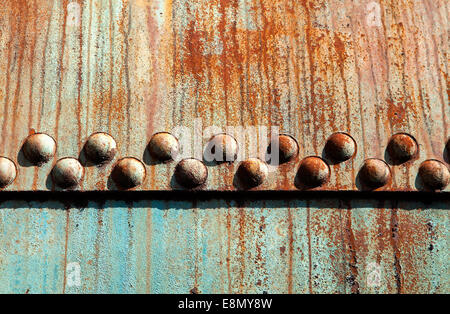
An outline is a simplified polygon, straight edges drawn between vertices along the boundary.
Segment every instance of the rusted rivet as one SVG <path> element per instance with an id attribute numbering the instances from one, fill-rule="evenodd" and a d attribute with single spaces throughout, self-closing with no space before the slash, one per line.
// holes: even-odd
<path id="1" fill-rule="evenodd" d="M 268 173 L 268 167 L 266 163 L 261 160 L 257 158 L 250 158 L 240 163 L 237 173 L 239 179 L 246 187 L 250 188 L 255 187 L 260 185 L 267 179 Z"/>
<path id="2" fill-rule="evenodd" d="M 325 184 L 329 180 L 330 174 L 330 169 L 328 165 L 322 158 L 315 156 L 311 156 L 303 159 L 300 164 L 298 171 L 298 178 L 303 185 L 307 186 L 312 188 L 321 186 Z"/>
<path id="3" fill-rule="evenodd" d="M 175 169 L 175 177 L 177 182 L 181 185 L 187 188 L 193 188 L 201 185 L 205 183 L 207 179 L 208 175 L 208 171 L 204 163 L 199 160 L 190 158 L 182 160 L 178 163 Z"/>
<path id="4" fill-rule="evenodd" d="M 52 178 L 54 183 L 58 186 L 65 189 L 68 188 L 73 188 L 77 186 L 83 178 L 84 172 L 84 168 L 76 158 L 63 158 L 57 161 L 51 172 Z"/>
<path id="5" fill-rule="evenodd" d="M 33 164 L 39 166 L 47 162 L 52 159 L 55 155 L 56 151 L 56 143 L 53 138 L 46 134 L 40 133 L 36 133 L 28 136 L 23 145 L 23 151 L 25 158 Z"/>
<path id="6" fill-rule="evenodd" d="M 360 175 L 362 182 L 366 187 L 374 189 L 381 187 L 385 185 L 389 182 L 391 178 L 391 174 L 389 166 L 382 160 L 373 158 L 365 160 L 363 165 L 360 171 Z"/>
<path id="7" fill-rule="evenodd" d="M 417 156 L 418 150 L 418 146 L 416 140 L 411 136 L 407 134 L 403 133 L 399 133 L 392 136 L 389 142 L 387 147 L 387 151 L 390 157 L 394 163 L 398 164 L 403 163 L 412 159 Z"/>
<path id="8" fill-rule="evenodd" d="M 231 136 L 227 134 L 217 134 L 211 138 L 208 144 L 208 149 L 205 153 L 205 160 L 210 161 L 215 161 L 219 163 L 224 162 L 232 162 L 236 160 L 238 152 L 238 144 L 236 140 Z M 207 154 L 211 154 L 211 157 L 207 156 Z"/>
<path id="9" fill-rule="evenodd" d="M 11 160 L 5 157 L 0 157 L 0 188 L 4 188 L 11 184 L 15 179 L 17 174 L 17 170 L 14 162 Z"/>
<path id="10" fill-rule="evenodd" d="M 95 133 L 90 136 L 87 141 L 85 145 L 85 150 L 87 159 L 96 164 L 101 164 L 109 161 L 113 159 L 116 153 L 117 149 L 116 141 L 108 134 L 101 132 Z"/>
<path id="11" fill-rule="evenodd" d="M 423 162 L 420 166 L 419 171 L 419 175 L 422 181 L 426 186 L 435 190 L 441 190 L 445 188 L 449 183 L 450 179 L 450 175 L 448 167 L 443 163 L 437 160 L 430 159 Z"/>
<path id="12" fill-rule="evenodd" d="M 154 134 L 149 143 L 148 148 L 150 155 L 157 160 L 165 162 L 166 161 L 173 160 L 176 156 L 179 150 L 179 144 L 177 138 L 170 134 L 171 133 L 162 132 Z"/>
<path id="13" fill-rule="evenodd" d="M 291 160 L 297 156 L 299 152 L 299 148 L 297 143 L 295 139 L 288 135 L 280 135 L 277 139 L 272 139 L 267 151 L 270 159 L 273 163 L 273 154 L 277 152 L 272 152 L 272 148 L 278 146 L 279 162 L 280 164 L 285 163 Z"/>
<path id="14" fill-rule="evenodd" d="M 335 162 L 343 162 L 350 159 L 355 155 L 357 147 L 355 140 L 349 135 L 345 133 L 339 132 L 340 133 L 335 133 L 330 136 L 327 141 L 325 146 L 325 150 L 326 156 L 331 158 Z"/>
<path id="15" fill-rule="evenodd" d="M 137 159 L 132 157 L 127 157 L 119 160 L 114 167 L 111 176 L 113 180 L 118 187 L 122 189 L 128 189 L 133 188 L 140 185 L 144 182 L 146 175 L 146 171 L 145 167 L 143 163 Z"/>

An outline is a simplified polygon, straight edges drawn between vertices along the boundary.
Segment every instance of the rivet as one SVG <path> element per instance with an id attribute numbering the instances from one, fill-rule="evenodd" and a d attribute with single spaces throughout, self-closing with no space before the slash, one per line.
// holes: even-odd
<path id="1" fill-rule="evenodd" d="M 53 138 L 46 134 L 40 133 L 36 133 L 28 136 L 23 145 L 23 152 L 26 159 L 33 164 L 39 166 L 51 160 L 55 156 L 56 150 L 56 143 Z"/>
<path id="2" fill-rule="evenodd" d="M 83 178 L 84 172 L 84 168 L 77 159 L 73 158 L 63 158 L 58 160 L 53 168 L 51 173 L 53 181 L 56 185 L 64 189 L 69 188 L 73 188 L 77 186 Z"/>
<path id="3" fill-rule="evenodd" d="M 328 165 L 322 158 L 315 156 L 311 156 L 303 159 L 300 164 L 298 171 L 298 178 L 301 183 L 306 186 L 312 188 L 321 186 L 325 184 L 329 180 L 330 174 L 330 169 Z"/>
<path id="4" fill-rule="evenodd" d="M 85 145 L 85 150 L 87 159 L 92 162 L 96 164 L 101 164 L 109 161 L 113 159 L 116 153 L 117 149 L 116 141 L 108 134 L 101 132 L 95 133 L 90 136 L 87 141 Z"/>
<path id="5" fill-rule="evenodd" d="M 208 171 L 206 167 L 202 161 L 193 158 L 189 158 L 183 160 L 178 163 L 175 169 L 175 177 L 177 182 L 181 185 L 187 188 L 192 188 L 197 187 L 205 183 L 207 179 L 208 175 Z"/>
<path id="6" fill-rule="evenodd" d="M 355 140 L 349 135 L 345 133 L 339 132 L 331 135 L 328 139 L 325 146 L 325 150 L 326 156 L 330 158 L 335 162 L 343 162 L 350 159 L 355 155 L 357 147 Z"/>
<path id="7" fill-rule="evenodd" d="M 250 158 L 240 163 L 237 173 L 239 179 L 246 187 L 250 188 L 258 186 L 262 184 L 267 179 L 268 173 L 268 167 L 266 163 L 261 160 L 257 158 Z"/>
<path id="8" fill-rule="evenodd" d="M 418 150 L 418 146 L 416 140 L 411 136 L 407 134 L 403 133 L 399 133 L 392 136 L 389 142 L 387 147 L 387 151 L 390 157 L 394 163 L 399 164 L 403 163 L 412 159 L 417 156 Z"/>
<path id="9" fill-rule="evenodd" d="M 208 144 L 208 148 L 211 148 L 207 151 L 212 155 L 209 161 L 215 161 L 219 163 L 222 162 L 232 162 L 236 160 L 238 152 L 238 144 L 236 140 L 231 136 L 227 134 L 217 134 L 211 138 Z"/>
<path id="10" fill-rule="evenodd" d="M 437 160 L 430 159 L 423 162 L 420 166 L 419 171 L 419 175 L 422 181 L 426 186 L 435 190 L 441 190 L 445 188 L 449 183 L 450 179 L 450 175 L 448 167 L 443 163 Z"/>
<path id="11" fill-rule="evenodd" d="M 363 165 L 360 171 L 360 175 L 362 182 L 365 186 L 369 188 L 374 189 L 387 185 L 391 178 L 391 174 L 389 166 L 382 160 L 373 158 L 365 160 Z"/>
<path id="12" fill-rule="evenodd" d="M 11 160 L 5 157 L 0 157 L 0 188 L 4 188 L 11 184 L 15 179 L 17 174 L 17 170 L 14 162 Z"/>
<path id="13" fill-rule="evenodd" d="M 177 138 L 170 134 L 171 133 L 162 132 L 154 134 L 149 143 L 148 148 L 150 155 L 154 158 L 160 161 L 165 162 L 171 160 L 175 158 L 179 150 L 179 144 Z"/>
<path id="14" fill-rule="evenodd" d="M 279 162 L 280 164 L 288 162 L 297 156 L 299 152 L 299 148 L 297 143 L 295 139 L 288 135 L 280 135 L 277 139 L 272 139 L 267 151 L 270 156 L 271 161 L 275 152 L 272 152 L 272 147 L 279 146 Z"/>
<path id="15" fill-rule="evenodd" d="M 136 187 L 140 185 L 144 182 L 146 175 L 146 171 L 145 167 L 143 163 L 137 159 L 132 157 L 127 157 L 119 160 L 114 167 L 111 176 L 113 180 L 118 187 L 122 189 L 128 189 Z"/>

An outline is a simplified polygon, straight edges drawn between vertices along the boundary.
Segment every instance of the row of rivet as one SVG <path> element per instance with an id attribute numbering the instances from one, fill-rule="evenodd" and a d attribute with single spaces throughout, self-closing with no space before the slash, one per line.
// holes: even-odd
<path id="1" fill-rule="evenodd" d="M 296 186 L 312 188 L 322 186 L 330 179 L 330 167 L 324 159 L 316 156 L 303 158 L 299 166 Z M 36 133 L 28 137 L 21 148 L 25 158 L 34 165 L 39 166 L 50 161 L 56 154 L 56 141 L 48 135 L 41 133 Z M 126 157 L 118 161 L 114 167 L 111 176 L 114 181 L 119 188 L 129 189 L 140 185 L 144 182 L 146 171 L 144 164 L 136 158 Z M 87 159 L 94 164 L 103 164 L 113 159 L 117 150 L 116 142 L 111 136 L 105 133 L 95 133 L 89 137 L 84 147 L 84 151 Z M 72 188 L 78 186 L 84 175 L 84 168 L 78 159 L 68 157 L 58 160 L 52 170 L 51 175 L 54 183 L 62 188 Z M 208 174 L 207 168 L 203 162 L 196 159 L 190 158 L 180 161 L 177 165 L 175 171 L 175 177 L 178 183 L 187 188 L 192 188 L 202 185 L 206 182 Z M 339 163 L 347 161 L 356 155 L 357 147 L 355 140 L 349 135 L 345 133 L 335 133 L 328 139 L 324 149 L 325 157 L 333 163 Z M 384 186 L 391 180 L 391 171 L 389 166 L 384 160 L 372 158 L 365 160 L 360 172 L 361 183 L 367 188 L 374 189 Z M 388 144 L 387 151 L 392 164 L 399 164 L 412 160 L 418 156 L 418 146 L 416 140 L 408 134 L 401 133 L 393 136 Z M 440 161 L 431 159 L 423 162 L 419 169 L 419 176 L 425 185 L 434 190 L 444 189 L 450 181 L 450 173 L 448 167 Z M 268 175 L 268 167 L 265 161 L 255 158 L 250 158 L 239 165 L 237 173 L 239 179 L 243 186 L 249 188 L 261 185 L 266 179 Z M 162 162 L 171 161 L 179 149 L 178 140 L 171 134 L 163 132 L 154 135 L 148 146 L 149 153 L 154 158 Z M 227 161 L 234 161 L 237 157 L 238 144 L 232 136 L 224 134 L 218 134 L 211 139 L 210 146 L 219 147 Z M 280 163 L 288 162 L 298 155 L 299 151 L 298 145 L 294 138 L 288 135 L 279 135 L 278 142 Z M 11 184 L 16 178 L 17 170 L 13 161 L 5 157 L 0 157 L 0 187 L 3 188 Z M 445 147 L 450 152 L 450 140 Z M 270 143 L 268 150 L 274 144 Z"/>

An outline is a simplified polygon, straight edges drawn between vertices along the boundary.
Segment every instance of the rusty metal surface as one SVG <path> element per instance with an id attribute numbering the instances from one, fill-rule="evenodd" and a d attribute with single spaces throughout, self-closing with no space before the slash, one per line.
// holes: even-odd
<path id="1" fill-rule="evenodd" d="M 0 293 L 112 292 L 193 293 L 251 292 L 288 293 L 449 293 L 448 237 L 449 221 L 448 185 L 442 193 L 408 193 L 424 189 L 420 175 L 438 190 L 448 178 L 449 126 L 448 66 L 449 2 L 425 0 L 380 1 L 320 0 L 195 0 L 94 0 L 90 1 L 4 0 L 0 6 L 0 186 L 0 282 Z M 271 143 L 268 132 L 253 137 L 213 137 L 226 131 L 225 127 L 280 127 L 281 166 L 272 168 L 260 161 L 212 163 L 196 156 L 180 164 L 169 160 L 180 142 L 166 134 L 181 126 L 196 132 L 188 145 L 205 147 L 211 138 L 232 154 L 249 150 L 253 140 L 264 149 Z M 74 263 L 80 266 L 81 284 L 74 286 L 71 276 Z M 104 192 L 122 187 L 135 189 L 120 201 L 119 192 Z M 362 191 L 366 183 L 381 186 L 377 195 Z M 48 192 L 79 184 L 75 193 Z M 242 182 L 263 193 L 239 192 Z M 173 191 L 187 188 L 210 191 Z M 329 155 L 343 162 L 330 162 Z M 210 199 L 204 199 L 205 193 L 214 193 Z"/>
<path id="2" fill-rule="evenodd" d="M 391 163 L 392 180 L 385 190 L 421 190 L 417 175 L 419 166 L 425 159 L 437 159 L 445 162 L 444 149 L 449 138 L 448 55 L 449 7 L 447 1 L 423 0 L 382 1 L 318 0 L 287 1 L 215 0 L 189 1 L 107 0 L 101 1 L 5 0 L 0 7 L 0 123 L 1 129 L 0 154 L 16 162 L 17 178 L 6 190 L 57 190 L 49 175 L 56 161 L 65 157 L 79 157 L 87 140 L 93 133 L 105 132 L 113 136 L 118 145 L 114 160 L 99 167 L 87 166 L 79 190 L 104 190 L 116 188 L 110 178 L 112 167 L 119 158 L 134 157 L 144 162 L 147 176 L 137 190 L 168 190 L 182 188 L 172 180 L 176 163 L 152 163 L 146 148 L 154 133 L 167 132 L 180 125 L 195 129 L 199 121 L 204 126 L 279 126 L 281 132 L 291 136 L 299 143 L 299 153 L 294 159 L 270 172 L 266 181 L 254 189 L 271 190 L 296 190 L 295 178 L 301 159 L 310 156 L 321 156 L 327 140 L 335 131 L 349 133 L 358 145 L 355 157 L 343 163 L 330 165 L 330 178 L 322 190 L 358 190 L 357 176 L 364 160 L 371 158 L 385 159 L 389 139 L 396 133 L 408 133 L 417 140 L 419 151 L 412 161 L 399 165 Z M 35 132 L 47 133 L 56 140 L 57 152 L 50 162 L 40 167 L 29 165 L 20 150 L 26 137 Z M 233 190 L 238 163 L 208 166 L 208 179 L 202 188 L 208 190 Z M 211 135 L 194 139 L 206 143 Z M 257 138 L 258 143 L 265 143 L 264 135 Z M 248 143 L 237 140 L 244 150 Z"/>
<path id="3" fill-rule="evenodd" d="M 165 293 L 398 293 L 449 293 L 448 236 L 449 220 L 448 201 L 442 200 L 425 203 L 408 199 L 400 200 L 353 199 L 253 200 L 213 199 L 201 200 L 142 199 L 134 202 L 103 199 L 88 201 L 81 205 L 75 201 L 62 200 L 2 200 L 0 204 L 0 293 Z M 80 278 L 79 285 L 71 281 L 74 263 L 79 264 Z"/>

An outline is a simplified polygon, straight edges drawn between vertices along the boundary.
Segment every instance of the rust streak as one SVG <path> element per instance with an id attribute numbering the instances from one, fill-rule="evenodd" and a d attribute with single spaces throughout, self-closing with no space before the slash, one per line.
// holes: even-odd
<path id="1" fill-rule="evenodd" d="M 293 293 L 293 265 L 294 247 L 294 243 L 293 220 L 292 211 L 290 207 L 290 205 L 288 205 L 288 229 L 289 245 L 289 249 L 288 270 L 288 293 L 291 294 Z"/>
<path id="2" fill-rule="evenodd" d="M 352 210 L 350 202 L 345 205 L 347 205 L 347 222 L 346 231 L 348 239 L 348 243 L 350 254 L 350 258 L 349 265 L 351 273 L 350 278 L 349 276 L 349 281 L 351 285 L 351 293 L 356 294 L 360 294 L 359 287 L 359 283 L 357 282 L 358 274 L 358 267 L 356 247 L 356 243 L 355 238 L 352 227 Z"/>
<path id="3" fill-rule="evenodd" d="M 69 234 L 70 222 L 70 209 L 68 206 L 66 209 L 66 220 L 65 237 L 64 256 L 64 261 L 63 268 L 64 266 L 63 273 L 63 284 L 62 291 L 63 295 L 65 293 L 67 277 L 66 274 L 67 263 L 68 245 Z"/>
<path id="4" fill-rule="evenodd" d="M 402 294 L 402 270 L 400 260 L 400 251 L 398 241 L 399 241 L 398 216 L 398 212 L 397 203 L 396 201 L 391 211 L 391 223 L 390 225 L 392 234 L 391 239 L 391 244 L 393 249 L 394 255 L 394 260 L 395 276 L 397 287 L 397 293 Z"/>

